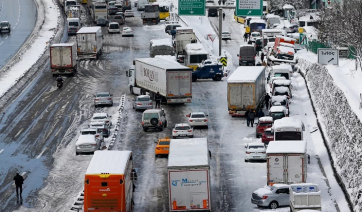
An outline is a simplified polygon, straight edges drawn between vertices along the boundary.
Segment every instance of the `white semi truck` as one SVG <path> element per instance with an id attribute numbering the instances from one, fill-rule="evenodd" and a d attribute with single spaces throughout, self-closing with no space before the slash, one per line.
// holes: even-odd
<path id="1" fill-rule="evenodd" d="M 76 38 L 77 42 L 78 56 L 79 59 L 98 59 L 98 58 L 102 53 L 103 41 L 103 37 L 101 29 L 101 27 L 82 27 L 77 33 Z"/>
<path id="2" fill-rule="evenodd" d="M 307 179 L 307 165 L 308 159 L 307 152 L 307 145 L 306 141 L 271 141 L 269 144 L 266 152 L 267 156 L 267 184 L 272 185 L 278 183 L 286 184 L 301 183 L 305 183 Z"/>
<path id="3" fill-rule="evenodd" d="M 244 116 L 248 109 L 257 111 L 262 105 L 264 99 L 265 93 L 265 66 L 239 66 L 229 77 L 227 80 L 227 93 L 228 107 L 229 113 L 233 116 Z"/>
<path id="4" fill-rule="evenodd" d="M 135 59 L 129 71 L 126 72 L 129 79 L 129 88 L 131 93 L 145 94 L 147 91 L 151 94 L 156 94 L 158 91 L 162 98 L 162 102 L 167 104 L 180 103 L 191 103 L 192 97 L 192 70 L 188 67 L 179 64 L 179 63 L 159 58 L 142 58 L 138 59 Z"/>
<path id="5" fill-rule="evenodd" d="M 74 43 L 60 43 L 58 44 L 54 44 L 50 46 L 50 59 L 51 73 L 54 75 L 65 74 L 70 75 L 74 75 L 77 69 L 77 53 L 76 44 Z"/>
<path id="6" fill-rule="evenodd" d="M 171 211 L 211 211 L 210 194 L 210 161 L 207 143 L 207 138 L 192 138 L 190 139 L 171 139 L 167 170 L 168 174 L 169 207 Z"/>

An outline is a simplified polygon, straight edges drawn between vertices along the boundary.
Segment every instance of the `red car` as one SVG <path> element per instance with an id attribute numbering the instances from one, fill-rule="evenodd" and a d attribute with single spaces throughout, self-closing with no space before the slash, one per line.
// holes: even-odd
<path id="1" fill-rule="evenodd" d="M 272 128 L 269 128 L 265 129 L 263 134 L 262 135 L 262 142 L 265 144 L 269 144 L 270 141 L 274 141 L 274 134 L 271 129 Z"/>
<path id="2" fill-rule="evenodd" d="M 265 129 L 268 128 L 272 127 L 273 123 L 274 122 L 272 117 L 268 116 L 264 117 L 259 118 L 259 120 L 256 127 L 256 138 L 257 138 L 261 137 Z"/>

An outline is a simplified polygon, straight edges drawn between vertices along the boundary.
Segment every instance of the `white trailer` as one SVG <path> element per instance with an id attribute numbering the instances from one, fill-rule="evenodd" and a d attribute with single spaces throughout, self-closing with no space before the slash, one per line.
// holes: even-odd
<path id="1" fill-rule="evenodd" d="M 207 143 L 207 138 L 192 138 L 190 139 L 171 139 L 168 160 L 168 179 L 169 201 L 169 205 L 170 211 L 211 211 L 210 196 L 210 168 L 209 153 Z"/>
<path id="2" fill-rule="evenodd" d="M 50 60 L 51 72 L 53 75 L 64 74 L 74 75 L 76 71 L 77 67 L 77 53 L 76 44 L 74 43 L 60 43 L 58 44 L 54 44 L 50 46 Z"/>
<path id="3" fill-rule="evenodd" d="M 306 149 L 307 145 L 306 141 L 271 141 L 269 144 L 266 152 L 267 156 L 267 184 L 272 185 L 276 183 L 288 184 L 299 183 L 305 183 L 307 178 L 307 156 Z"/>
<path id="4" fill-rule="evenodd" d="M 176 46 L 176 52 L 179 56 L 179 54 L 183 55 L 186 48 L 186 45 L 192 43 L 196 43 L 197 41 L 197 39 L 195 33 L 194 33 L 192 28 L 188 27 L 177 27 L 176 30 L 175 40 Z"/>
<path id="5" fill-rule="evenodd" d="M 103 54 L 102 53 L 103 41 L 103 37 L 101 29 L 101 27 L 83 27 L 77 32 L 76 41 L 77 39 L 78 58 L 81 59 L 98 59 L 99 55 Z"/>
<path id="6" fill-rule="evenodd" d="M 244 116 L 246 111 L 249 109 L 257 111 L 262 105 L 265 94 L 265 66 L 239 66 L 229 77 L 227 80 L 227 91 L 228 107 L 229 113 L 233 116 Z"/>
<path id="7" fill-rule="evenodd" d="M 177 103 L 191 103 L 192 97 L 192 70 L 185 66 L 181 65 L 175 61 L 175 62 L 170 61 L 159 58 L 140 58 L 134 60 L 134 64 L 127 73 L 127 75 L 129 78 L 129 88 L 131 93 L 137 93 L 144 94 L 147 92 L 154 94 L 158 92 L 162 97 L 162 101 L 168 104 Z"/>
<path id="8" fill-rule="evenodd" d="M 294 212 L 308 210 L 322 211 L 321 196 L 321 192 L 319 189 L 317 184 L 311 183 L 301 183 L 299 184 L 291 184 L 290 187 L 289 198 L 290 196 L 290 206 L 291 212 Z"/>

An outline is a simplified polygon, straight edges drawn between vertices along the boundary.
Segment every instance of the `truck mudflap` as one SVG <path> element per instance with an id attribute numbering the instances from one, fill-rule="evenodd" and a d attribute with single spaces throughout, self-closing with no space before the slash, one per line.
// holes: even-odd
<path id="1" fill-rule="evenodd" d="M 86 59 L 97 59 L 97 54 L 96 53 L 86 54 L 82 54 L 78 53 L 78 58 L 79 60 Z"/>
<path id="2" fill-rule="evenodd" d="M 190 97 L 186 98 L 179 98 L 171 99 L 167 99 L 167 104 L 173 104 L 186 103 L 190 103 L 192 102 L 192 98 Z"/>
<path id="3" fill-rule="evenodd" d="M 233 110 L 229 110 L 229 114 L 233 117 L 245 117 L 245 115 L 246 111 L 239 111 Z"/>
<path id="4" fill-rule="evenodd" d="M 51 71 L 53 75 L 64 74 L 68 74 L 73 75 L 76 71 L 75 67 L 74 69 L 51 69 Z"/>

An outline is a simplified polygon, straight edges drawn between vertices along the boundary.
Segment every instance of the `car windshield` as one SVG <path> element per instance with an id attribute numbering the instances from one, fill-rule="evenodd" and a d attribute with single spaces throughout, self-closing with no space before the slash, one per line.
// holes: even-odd
<path id="1" fill-rule="evenodd" d="M 69 26 L 79 26 L 78 22 L 69 22 Z"/>
<path id="2" fill-rule="evenodd" d="M 159 117 L 158 118 L 158 113 L 144 113 L 144 117 L 143 115 L 144 119 L 150 119 L 154 118 L 158 119 Z"/>
<path id="3" fill-rule="evenodd" d="M 205 115 L 203 114 L 193 114 L 192 113 L 191 118 L 205 118 Z"/>
<path id="4" fill-rule="evenodd" d="M 259 123 L 259 126 L 272 126 L 272 123 Z"/>
<path id="5" fill-rule="evenodd" d="M 115 18 L 113 19 L 123 19 L 123 16 L 119 15 L 117 15 L 113 17 Z"/>
<path id="6" fill-rule="evenodd" d="M 2 23 L 0 23 L 1 26 L 8 26 L 8 23 L 4 22 Z"/>
<path id="7" fill-rule="evenodd" d="M 95 116 L 97 117 L 93 117 L 93 119 L 107 119 L 107 116 Z"/>
<path id="8" fill-rule="evenodd" d="M 110 29 L 119 29 L 119 26 L 115 24 L 111 24 L 110 27 Z"/>
<path id="9" fill-rule="evenodd" d="M 280 92 L 276 91 L 275 94 L 277 96 L 284 95 L 288 96 L 289 95 L 287 91 L 283 92 Z"/>
<path id="10" fill-rule="evenodd" d="M 273 112 L 275 113 L 271 113 L 271 115 L 273 118 L 274 119 L 279 119 L 285 117 L 284 113 L 282 112 Z"/>
<path id="11" fill-rule="evenodd" d="M 142 97 L 140 98 L 141 97 L 137 98 L 137 101 L 149 101 L 150 99 L 150 97 Z"/>
<path id="12" fill-rule="evenodd" d="M 159 145 L 170 145 L 170 141 L 161 141 L 160 140 Z"/>
<path id="13" fill-rule="evenodd" d="M 96 131 L 84 131 L 80 134 L 85 135 L 95 135 L 96 133 Z"/>
<path id="14" fill-rule="evenodd" d="M 222 32 L 222 34 L 229 34 L 229 32 Z"/>
<path id="15" fill-rule="evenodd" d="M 96 97 L 107 97 L 111 96 L 107 93 L 99 93 L 101 94 L 97 94 Z"/>
<path id="16" fill-rule="evenodd" d="M 188 126 L 179 126 L 175 127 L 175 130 L 188 130 L 191 128 Z"/>
<path id="17" fill-rule="evenodd" d="M 265 135 L 273 135 L 272 131 L 268 130 L 264 131 Z"/>

